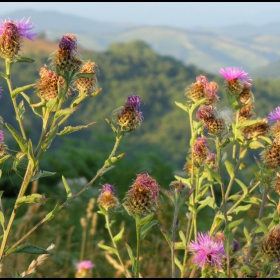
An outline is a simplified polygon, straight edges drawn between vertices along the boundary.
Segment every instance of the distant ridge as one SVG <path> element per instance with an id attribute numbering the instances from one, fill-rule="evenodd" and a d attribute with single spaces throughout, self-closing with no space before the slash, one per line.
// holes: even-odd
<path id="1" fill-rule="evenodd" d="M 27 17 L 31 16 L 31 20 L 36 26 L 36 31 L 48 40 L 57 41 L 66 33 L 73 33 L 77 35 L 79 40 L 79 45 L 92 50 L 101 51 L 107 50 L 109 45 L 115 42 L 129 42 L 135 40 L 141 40 L 147 43 L 153 50 L 162 55 L 168 55 L 180 60 L 186 65 L 195 65 L 200 68 L 215 74 L 223 67 L 235 66 L 242 67 L 249 72 L 260 73 L 256 70 L 267 66 L 280 60 L 280 23 L 272 23 L 261 26 L 245 25 L 228 26 L 216 28 L 212 28 L 202 27 L 189 29 L 152 26 L 145 26 L 120 23 L 95 21 L 93 16 L 93 20 L 89 19 L 57 12 L 49 10 L 45 12 L 26 9 L 14 12 L 9 14 L 1 15 L 1 18 L 9 18 L 13 19 Z"/>

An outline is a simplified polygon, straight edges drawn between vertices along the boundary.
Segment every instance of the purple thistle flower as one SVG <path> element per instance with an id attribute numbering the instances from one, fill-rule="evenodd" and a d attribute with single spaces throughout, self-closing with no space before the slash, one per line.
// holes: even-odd
<path id="1" fill-rule="evenodd" d="M 0 144 L 4 142 L 4 135 L 2 130 L 0 130 Z"/>
<path id="2" fill-rule="evenodd" d="M 95 265 L 89 260 L 84 260 L 86 261 L 82 261 L 76 265 L 77 269 L 80 270 L 80 269 L 84 269 L 88 270 L 94 267 Z"/>
<path id="3" fill-rule="evenodd" d="M 126 101 L 125 104 L 126 105 L 130 106 L 138 110 L 140 109 L 141 104 L 141 100 L 142 100 L 140 96 L 131 94 L 131 95 L 128 96 Z"/>
<path id="4" fill-rule="evenodd" d="M 210 149 L 207 145 L 207 138 L 199 137 L 195 140 L 194 146 L 192 147 L 194 147 L 194 151 L 199 154 L 202 154 L 205 149 L 209 151 L 210 151 Z"/>
<path id="5" fill-rule="evenodd" d="M 219 72 L 226 80 L 233 80 L 238 79 L 242 81 L 245 84 L 249 86 L 251 86 L 252 79 L 249 76 L 248 78 L 248 73 L 243 70 L 242 68 L 234 67 L 229 67 L 225 70 L 221 68 Z"/>
<path id="6" fill-rule="evenodd" d="M 271 111 L 270 112 L 267 118 L 270 125 L 271 125 L 280 120 L 280 106 L 276 107 L 275 109 Z"/>
<path id="7" fill-rule="evenodd" d="M 59 48 L 63 50 L 69 50 L 70 54 L 74 53 L 72 52 L 77 52 L 77 39 L 75 35 L 73 34 L 65 34 L 62 38 L 59 45 Z"/>
<path id="8" fill-rule="evenodd" d="M 199 76 L 197 76 L 196 79 L 197 83 L 199 83 L 205 86 L 208 84 L 208 80 L 205 76 L 201 75 Z"/>
<path id="9" fill-rule="evenodd" d="M 103 189 L 98 190 L 102 193 L 100 194 L 109 193 L 113 195 L 117 196 L 117 192 L 113 185 L 108 184 L 104 184 L 102 188 Z"/>
<path id="10" fill-rule="evenodd" d="M 211 238 L 209 232 L 208 232 L 204 234 L 202 233 L 198 233 L 198 240 L 197 242 L 191 241 L 189 247 L 193 250 L 193 254 L 195 254 L 194 262 L 195 262 L 202 268 L 204 267 L 206 263 L 210 264 L 212 266 L 216 266 L 221 267 L 221 262 L 222 258 L 226 257 L 223 246 L 223 242 L 218 240 L 215 240 Z"/>
<path id="11" fill-rule="evenodd" d="M 13 23 L 15 24 L 18 30 L 18 32 L 21 38 L 25 37 L 30 40 L 34 40 L 33 39 L 36 35 L 37 37 L 37 33 L 33 33 L 29 32 L 35 27 L 30 21 L 30 17 L 25 21 L 27 22 L 24 22 L 25 18 L 24 18 L 21 20 L 16 19 Z M 6 28 L 12 21 L 9 19 L 5 19 L 4 22 L 1 18 L 0 33 L 1 36 L 5 31 Z"/>

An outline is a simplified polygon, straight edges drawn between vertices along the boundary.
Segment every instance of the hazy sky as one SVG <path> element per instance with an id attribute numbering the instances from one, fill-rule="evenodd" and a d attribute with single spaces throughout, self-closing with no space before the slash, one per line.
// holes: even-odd
<path id="1" fill-rule="evenodd" d="M 0 15 L 5 15 L 12 11 L 32 8 L 32 9 L 41 11 L 48 10 L 52 10 L 84 17 L 99 21 L 132 23 L 148 25 L 152 25 L 188 28 L 189 27 L 205 26 L 214 27 L 223 26 L 247 23 L 255 25 L 260 25 L 277 21 L 279 22 L 280 8 L 280 2 L 213 2 L 127 2 L 68 2 L 0 2 Z"/>

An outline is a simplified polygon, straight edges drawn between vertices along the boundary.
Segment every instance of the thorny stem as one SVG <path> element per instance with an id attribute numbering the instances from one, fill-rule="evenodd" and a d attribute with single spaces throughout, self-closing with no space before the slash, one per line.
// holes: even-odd
<path id="1" fill-rule="evenodd" d="M 121 258 L 119 254 L 118 248 L 116 242 L 115 243 L 114 238 L 111 230 L 109 217 L 109 213 L 107 212 L 105 216 L 106 223 L 109 234 L 114 247 L 116 250 L 116 254 L 121 265 L 122 266 L 124 275 L 128 278 L 129 276 L 127 273 L 127 272 Z"/>
<path id="2" fill-rule="evenodd" d="M 109 163 L 109 166 L 106 162 L 110 160 L 114 155 L 116 151 L 123 136 L 123 134 L 122 134 L 118 137 L 116 137 L 116 141 L 111 153 L 107 160 L 105 161 L 104 165 L 98 170 L 96 174 L 90 182 L 89 182 L 78 192 L 62 204 L 59 207 L 57 211 L 59 211 L 67 205 L 71 201 L 82 194 L 89 186 L 93 184 L 98 177 L 103 174 L 103 173 L 110 165 Z M 5 256 L 6 255 L 13 249 L 17 246 L 24 240 L 34 231 L 41 225 L 45 222 L 51 219 L 53 217 L 49 218 L 47 215 L 45 218 L 38 223 L 23 236 L 5 252 Z M 4 250 L 4 241 L 5 233 L 4 235 L 2 244 L 3 248 L 2 251 L 3 249 L 2 255 L 0 253 L 0 258 L 3 254 Z"/>

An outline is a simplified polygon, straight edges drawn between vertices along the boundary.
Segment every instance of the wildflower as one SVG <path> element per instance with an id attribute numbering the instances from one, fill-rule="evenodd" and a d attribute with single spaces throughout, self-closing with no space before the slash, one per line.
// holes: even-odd
<path id="1" fill-rule="evenodd" d="M 216 107 L 212 105 L 202 105 L 204 106 L 200 106 L 196 113 L 196 116 L 201 120 L 205 120 L 210 118 L 214 118 L 215 116 L 214 112 L 216 109 Z"/>
<path id="2" fill-rule="evenodd" d="M 242 130 L 242 131 L 244 135 L 247 139 L 253 139 L 258 137 L 259 136 L 263 136 L 268 134 L 269 130 L 268 120 L 265 118 L 261 120 L 257 123 L 249 126 L 245 126 Z"/>
<path id="3" fill-rule="evenodd" d="M 94 73 L 94 75 L 90 78 L 79 78 L 75 81 L 75 85 L 77 89 L 81 92 L 86 92 L 84 93 L 92 92 L 96 91 L 98 89 L 98 85 L 96 75 L 96 71 L 97 65 L 89 60 L 88 61 L 87 60 L 83 66 L 82 65 L 81 73 Z"/>
<path id="4" fill-rule="evenodd" d="M 215 82 L 212 81 L 207 84 L 206 83 L 205 90 L 206 104 L 211 104 L 219 100 L 219 97 L 217 93 L 218 91 L 218 84 Z"/>
<path id="5" fill-rule="evenodd" d="M 78 56 L 77 47 L 77 39 L 75 35 L 73 34 L 65 34 L 62 38 L 59 44 L 59 49 L 54 53 L 50 56 L 50 58 L 57 71 L 68 71 L 66 72 L 74 71 L 79 71 L 81 64 L 82 66 L 82 62 Z"/>
<path id="6" fill-rule="evenodd" d="M 89 276 L 90 271 L 95 265 L 89 260 L 85 260 L 83 261 L 82 261 L 76 265 L 77 271 L 75 275 L 75 278 L 88 278 Z"/>
<path id="7" fill-rule="evenodd" d="M 3 92 L 3 88 L 1 86 L 0 89 L 0 100 L 2 97 L 1 93 Z"/>
<path id="8" fill-rule="evenodd" d="M 10 19 L 6 20 L 1 20 L 0 31 L 0 56 L 4 58 L 9 58 L 11 59 L 15 57 L 19 52 L 21 48 L 21 46 L 22 38 L 26 37 L 27 39 L 32 40 L 38 34 L 29 32 L 34 28 L 34 26 L 30 21 L 30 16 L 25 23 L 24 18 L 20 20 L 11 21 Z"/>
<path id="9" fill-rule="evenodd" d="M 224 254 L 223 242 L 220 240 L 215 239 L 210 237 L 210 236 L 209 232 L 208 232 L 204 234 L 202 233 L 198 233 L 198 240 L 197 242 L 191 241 L 189 246 L 193 251 L 194 256 L 195 254 L 194 262 L 198 264 L 200 266 L 199 267 L 203 268 L 207 265 L 218 267 L 220 268 L 222 264 L 221 265 L 222 258 L 226 257 L 225 252 Z"/>
<path id="10" fill-rule="evenodd" d="M 140 125 L 144 118 L 140 109 L 141 102 L 141 98 L 138 96 L 133 94 L 127 97 L 127 98 L 124 106 L 117 109 L 112 113 L 112 120 L 117 123 L 121 127 L 123 131 L 128 132 L 133 132 Z"/>
<path id="11" fill-rule="evenodd" d="M 195 102 L 196 101 L 203 99 L 205 96 L 205 89 L 206 85 L 208 82 L 207 78 L 205 76 L 199 75 L 201 76 L 196 77 L 196 83 L 194 83 L 189 86 L 185 89 L 185 95 Z"/>
<path id="12" fill-rule="evenodd" d="M 125 196 L 123 205 L 127 212 L 131 215 L 137 214 L 140 215 L 146 215 L 156 211 L 157 207 L 157 203 L 159 194 L 159 186 L 156 180 L 151 177 L 148 173 L 137 174 L 137 177 L 133 184 L 131 189 L 127 193 Z"/>
<path id="13" fill-rule="evenodd" d="M 40 68 L 39 71 L 40 79 L 37 81 L 36 86 L 36 92 L 42 99 L 49 100 L 56 98 L 58 95 L 58 88 L 57 83 L 59 82 L 63 87 L 65 84 L 64 79 L 55 72 L 51 70 L 45 65 L 45 66 Z"/>
<path id="14" fill-rule="evenodd" d="M 221 68 L 219 72 L 226 80 L 226 85 L 229 92 L 233 94 L 238 96 L 242 91 L 244 85 L 251 86 L 251 82 L 252 80 L 249 76 L 248 78 L 248 73 L 243 70 L 242 68 L 234 67 L 229 67 L 225 70 Z M 239 82 L 241 81 L 242 83 Z"/>
<path id="15" fill-rule="evenodd" d="M 259 246 L 259 247 L 261 251 L 269 260 L 274 261 L 272 260 L 279 261 L 280 259 L 280 223 L 269 230 L 263 237 L 260 241 Z"/>
<path id="16" fill-rule="evenodd" d="M 105 184 L 102 189 L 98 190 L 101 192 L 99 196 L 97 201 L 101 207 L 102 206 L 107 211 L 110 209 L 116 208 L 119 204 L 119 201 L 117 197 L 117 192 L 115 188 L 111 185 L 109 184 Z"/>
<path id="17" fill-rule="evenodd" d="M 280 120 L 280 106 L 276 107 L 274 110 L 270 111 L 270 112 L 267 118 L 270 125 L 274 124 L 275 123 Z"/>
<path id="18" fill-rule="evenodd" d="M 204 162 L 208 155 L 210 151 L 210 149 L 207 145 L 207 138 L 202 137 L 198 137 L 195 141 L 193 146 L 194 158 L 195 158 L 197 162 L 202 163 Z"/>

